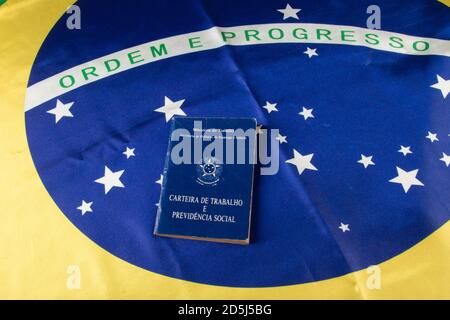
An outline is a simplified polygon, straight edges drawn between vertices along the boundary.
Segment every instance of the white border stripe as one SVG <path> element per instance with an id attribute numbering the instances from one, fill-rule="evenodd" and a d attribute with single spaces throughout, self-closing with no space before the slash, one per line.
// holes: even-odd
<path id="1" fill-rule="evenodd" d="M 450 41 L 431 38 L 425 38 L 378 30 L 371 30 L 363 28 L 348 26 L 321 24 L 285 23 L 281 24 L 269 24 L 249 25 L 230 27 L 214 27 L 201 31 L 174 36 L 149 42 L 119 51 L 79 65 L 52 76 L 33 85 L 28 88 L 25 103 L 25 112 L 61 95 L 85 85 L 127 70 L 160 60 L 189 53 L 214 49 L 227 45 L 237 46 L 259 44 L 288 43 L 309 43 L 353 45 L 402 54 L 419 55 L 437 55 L 450 57 Z M 118 59 L 121 63 L 121 67 L 115 71 L 107 72 L 104 62 L 110 59 Z M 87 80 L 82 77 L 81 69 L 95 66 L 98 76 Z M 158 48 L 163 42 L 169 52 L 165 55 L 153 57 L 150 50 L 152 46 Z M 69 88 L 64 88 L 60 86 L 59 82 L 62 77 L 68 75 L 74 76 L 75 84 Z M 128 57 L 129 52 L 138 51 L 144 61 L 135 64 L 131 64 Z M 423 52 L 414 50 L 413 44 L 418 41 L 425 41 L 429 43 L 429 49 Z M 268 34 L 271 29 L 281 29 L 284 33 L 284 38 L 277 40 L 270 38 Z M 331 31 L 331 40 L 322 38 L 318 40 L 316 34 L 318 29 L 326 29 Z M 308 39 L 299 39 L 293 36 L 293 31 L 298 28 L 304 28 L 308 35 Z M 259 41 L 253 39 L 247 40 L 245 36 L 245 30 L 259 30 Z M 368 33 L 377 35 L 380 43 L 376 45 L 368 43 L 365 37 Z M 403 48 L 395 48 L 390 45 L 391 37 L 402 38 Z M 200 41 L 202 47 L 193 49 L 189 47 L 189 38 L 199 37 L 194 41 Z M 340 39 L 342 30 L 347 30 L 353 42 L 347 42 Z M 223 42 L 222 32 L 235 32 L 236 37 Z M 305 32 L 299 30 L 297 36 Z M 273 33 L 278 36 L 279 31 Z"/>

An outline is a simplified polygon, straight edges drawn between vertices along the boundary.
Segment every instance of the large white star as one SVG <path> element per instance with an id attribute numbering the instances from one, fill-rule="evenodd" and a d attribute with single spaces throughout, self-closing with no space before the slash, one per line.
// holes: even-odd
<path id="1" fill-rule="evenodd" d="M 424 185 L 421 181 L 416 178 L 418 171 L 418 169 L 417 169 L 410 171 L 406 171 L 398 167 L 396 167 L 398 175 L 390 180 L 389 181 L 389 182 L 401 184 L 405 192 L 406 193 L 407 193 L 411 186 L 415 185 L 418 186 L 424 186 Z"/>
<path id="2" fill-rule="evenodd" d="M 159 180 L 155 181 L 155 183 L 160 184 L 162 187 L 163 181 L 163 176 L 161 173 Z"/>
<path id="3" fill-rule="evenodd" d="M 299 20 L 297 13 L 302 10 L 300 9 L 292 8 L 288 3 L 285 8 L 286 9 L 277 9 L 277 11 L 283 14 L 283 20 L 285 20 L 289 18 L 293 18 L 297 20 Z"/>
<path id="4" fill-rule="evenodd" d="M 262 125 L 257 125 L 256 130 L 256 134 L 261 134 L 265 131 L 262 131 L 267 129 L 264 129 Z"/>
<path id="5" fill-rule="evenodd" d="M 113 172 L 106 166 L 105 167 L 104 172 L 104 176 L 94 181 L 97 183 L 102 184 L 103 184 L 105 189 L 105 194 L 106 194 L 114 187 L 119 187 L 124 188 L 124 186 L 120 180 L 120 178 L 124 172 L 124 170 Z"/>
<path id="6" fill-rule="evenodd" d="M 372 160 L 373 156 L 366 156 L 362 154 L 361 155 L 361 159 L 358 161 L 356 162 L 363 164 L 364 168 L 366 168 L 370 165 L 375 165 L 375 164 Z"/>
<path id="7" fill-rule="evenodd" d="M 432 133 L 429 131 L 428 130 L 428 135 L 425 137 L 428 139 L 432 142 L 437 141 L 439 141 L 438 137 L 437 139 L 437 135 L 436 133 Z"/>
<path id="8" fill-rule="evenodd" d="M 287 136 L 284 136 L 279 133 L 278 133 L 277 137 L 275 139 L 279 141 L 280 144 L 287 143 Z"/>
<path id="9" fill-rule="evenodd" d="M 314 117 L 313 113 L 312 115 L 313 109 L 308 109 L 304 107 L 302 108 L 302 112 L 299 112 L 299 115 L 302 115 L 306 121 L 309 118 L 314 118 Z"/>
<path id="10" fill-rule="evenodd" d="M 308 47 L 307 46 L 307 50 L 304 52 L 303 53 L 307 55 L 308 55 L 309 58 L 312 58 L 314 56 L 318 56 L 318 54 L 316 52 L 317 49 L 312 49 Z"/>
<path id="11" fill-rule="evenodd" d="M 278 113 L 278 111 L 277 107 L 276 109 L 277 103 L 271 103 L 267 101 L 266 100 L 266 105 L 265 105 L 261 107 L 267 110 L 269 114 L 273 111 L 277 111 Z"/>
<path id="12" fill-rule="evenodd" d="M 57 123 L 64 117 L 73 117 L 73 115 L 70 111 L 70 108 L 73 106 L 74 102 L 71 102 L 66 104 L 62 103 L 58 98 L 57 102 L 56 107 L 52 109 L 47 111 L 47 113 L 52 114 L 55 116 L 55 123 Z"/>
<path id="13" fill-rule="evenodd" d="M 450 155 L 447 155 L 447 154 L 443 152 L 442 155 L 443 153 L 443 157 L 439 159 L 439 160 L 443 161 L 446 165 L 448 168 L 450 164 Z"/>
<path id="14" fill-rule="evenodd" d="M 83 200 L 82 199 L 82 204 L 78 207 L 76 208 L 81 211 L 82 215 L 83 215 L 88 212 L 93 212 L 92 208 L 91 207 L 93 203 L 94 202 L 88 202 L 88 203 Z"/>
<path id="15" fill-rule="evenodd" d="M 447 96 L 450 92 L 450 79 L 447 80 L 443 78 L 439 75 L 437 75 L 437 80 L 439 81 L 435 84 L 431 85 L 431 87 L 441 91 L 442 94 L 445 99 Z"/>
<path id="16" fill-rule="evenodd" d="M 165 115 L 166 122 L 167 122 L 175 115 L 177 115 L 186 116 L 185 112 L 181 109 L 181 105 L 184 103 L 185 99 L 176 101 L 175 102 L 166 96 L 165 95 L 164 101 L 164 105 L 161 107 L 154 110 L 154 111 L 164 113 Z"/>
<path id="17" fill-rule="evenodd" d="M 286 163 L 289 163 L 296 166 L 299 174 L 300 176 L 306 169 L 315 171 L 319 170 L 311 163 L 312 158 L 314 154 L 303 155 L 298 152 L 297 150 L 293 149 L 294 157 L 294 158 L 287 160 Z"/>
<path id="18" fill-rule="evenodd" d="M 403 154 L 405 156 L 407 156 L 407 154 L 412 154 L 412 151 L 409 149 L 412 147 L 408 146 L 406 147 L 401 145 L 401 148 L 397 151 Z"/>
<path id="19" fill-rule="evenodd" d="M 135 152 L 135 148 L 132 148 L 126 147 L 126 150 L 123 152 L 124 156 L 125 154 L 128 160 L 130 157 L 134 157 L 135 155 L 134 150 Z"/>

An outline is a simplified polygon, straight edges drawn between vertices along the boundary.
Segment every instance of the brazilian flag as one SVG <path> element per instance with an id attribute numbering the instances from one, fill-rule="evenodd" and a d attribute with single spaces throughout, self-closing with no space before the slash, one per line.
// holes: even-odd
<path id="1" fill-rule="evenodd" d="M 42 0 L 36 1 L 0 0 L 0 299 L 450 299 L 450 4 L 448 0 L 373 1 L 252 0 L 96 1 Z M 246 246 L 155 237 L 153 231 L 161 188 L 170 122 L 173 117 L 254 117 L 263 129 L 279 129 L 276 174 L 255 175 L 250 245 Z"/>

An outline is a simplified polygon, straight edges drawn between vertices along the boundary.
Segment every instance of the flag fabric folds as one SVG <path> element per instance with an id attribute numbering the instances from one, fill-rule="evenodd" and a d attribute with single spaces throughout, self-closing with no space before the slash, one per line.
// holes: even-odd
<path id="1" fill-rule="evenodd" d="M 1 187 L 0 298 L 445 298 L 449 297 L 450 131 L 450 10 L 448 2 L 412 0 L 407 5 L 380 0 L 375 7 L 366 1 L 202 1 L 192 0 L 113 3 L 106 1 L 37 1 L 25 2 L 9 0 L 0 5 L 1 66 L 1 164 L 4 171 Z M 154 237 L 153 233 L 171 118 L 176 117 L 255 117 L 262 129 L 278 129 L 279 158 L 277 174 L 263 176 L 256 172 L 250 246 L 241 246 Z"/>

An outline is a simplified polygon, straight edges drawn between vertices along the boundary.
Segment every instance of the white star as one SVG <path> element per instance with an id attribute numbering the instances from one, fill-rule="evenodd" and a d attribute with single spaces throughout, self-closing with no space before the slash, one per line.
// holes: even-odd
<path id="1" fill-rule="evenodd" d="M 105 194 L 106 194 L 114 187 L 119 187 L 123 188 L 124 186 L 120 180 L 120 178 L 124 172 L 124 170 L 116 171 L 118 172 L 113 172 L 106 166 L 105 165 L 104 176 L 94 181 L 100 184 L 103 184 L 105 188 Z"/>
<path id="2" fill-rule="evenodd" d="M 401 145 L 401 146 L 400 150 L 397 151 L 401 153 L 405 156 L 407 156 L 407 154 L 412 154 L 412 151 L 410 150 L 410 146 L 408 146 L 406 147 Z"/>
<path id="3" fill-rule="evenodd" d="M 57 102 L 56 107 L 52 109 L 47 111 L 47 113 L 55 115 L 55 123 L 57 123 L 64 117 L 73 117 L 73 115 L 70 111 L 70 108 L 73 106 L 74 102 L 71 102 L 66 104 L 62 103 L 58 98 Z"/>
<path id="4" fill-rule="evenodd" d="M 302 112 L 299 112 L 299 115 L 302 115 L 306 121 L 309 118 L 314 118 L 314 117 L 313 113 L 312 115 L 313 109 L 308 109 L 304 107 L 303 108 Z"/>
<path id="5" fill-rule="evenodd" d="M 293 149 L 294 154 L 294 158 L 287 160 L 286 163 L 288 163 L 292 164 L 296 166 L 299 174 L 300 176 L 304 171 L 305 169 L 317 171 L 318 170 L 311 162 L 312 158 L 314 154 L 309 154 L 304 156 L 297 151 L 297 150 Z"/>
<path id="6" fill-rule="evenodd" d="M 443 152 L 442 155 L 443 153 L 443 157 L 439 159 L 442 161 L 446 164 L 447 167 L 449 167 L 450 163 L 450 156 Z"/>
<path id="7" fill-rule="evenodd" d="M 428 130 L 428 135 L 425 137 L 428 139 L 432 142 L 437 141 L 439 141 L 438 137 L 437 139 L 437 135 L 436 133 L 432 133 L 429 131 Z"/>
<path id="8" fill-rule="evenodd" d="M 293 8 L 288 4 L 287 4 L 285 9 L 277 9 L 278 12 L 283 13 L 283 20 L 285 20 L 289 18 L 293 18 L 299 20 L 297 13 L 302 10 Z"/>
<path id="9" fill-rule="evenodd" d="M 279 133 L 278 133 L 277 137 L 275 139 L 279 141 L 281 143 L 279 144 L 286 143 L 287 143 L 287 136 L 284 136 Z"/>
<path id="10" fill-rule="evenodd" d="M 128 159 L 133 156 L 135 156 L 134 152 L 135 150 L 135 148 L 132 148 L 126 147 L 126 149 L 123 153 L 125 156 L 126 154 L 127 159 Z"/>
<path id="11" fill-rule="evenodd" d="M 165 115 L 166 122 L 167 122 L 175 115 L 176 115 L 187 116 L 181 108 L 181 105 L 184 103 L 185 99 L 176 101 L 175 102 L 166 96 L 165 95 L 164 101 L 164 105 L 161 107 L 154 110 L 154 111 L 164 113 Z"/>
<path id="12" fill-rule="evenodd" d="M 273 104 L 267 101 L 266 100 L 266 105 L 265 105 L 261 107 L 267 110 L 269 114 L 273 111 L 278 111 L 278 109 L 276 107 L 277 104 L 275 103 Z"/>
<path id="13" fill-rule="evenodd" d="M 361 159 L 358 161 L 356 162 L 363 164 L 364 168 L 366 168 L 370 165 L 375 165 L 375 164 L 372 160 L 373 156 L 366 156 L 362 154 L 361 155 Z"/>
<path id="14" fill-rule="evenodd" d="M 262 125 L 257 125 L 256 132 L 258 134 L 259 134 L 263 133 L 263 129 L 264 130 Z"/>
<path id="15" fill-rule="evenodd" d="M 415 185 L 420 186 L 424 186 L 424 184 L 416 178 L 417 172 L 418 174 L 418 169 L 417 169 L 410 171 L 405 171 L 402 169 L 396 166 L 397 170 L 398 176 L 392 178 L 389 182 L 401 184 L 405 192 L 406 193 L 407 193 L 411 186 Z"/>
<path id="16" fill-rule="evenodd" d="M 160 184 L 162 187 L 163 181 L 163 176 L 161 173 L 159 180 L 155 181 L 155 183 Z"/>
<path id="17" fill-rule="evenodd" d="M 343 234 L 344 233 L 347 231 L 351 232 L 350 231 L 349 224 L 345 224 L 341 222 L 339 227 L 338 228 L 342 230 Z"/>
<path id="18" fill-rule="evenodd" d="M 303 53 L 307 55 L 308 55 L 309 58 L 312 58 L 314 56 L 318 56 L 318 54 L 316 52 L 317 49 L 312 49 L 308 47 L 307 46 L 307 50 L 304 52 Z"/>
<path id="19" fill-rule="evenodd" d="M 91 206 L 93 203 L 94 202 L 90 202 L 88 203 L 83 200 L 82 199 L 82 204 L 78 207 L 76 208 L 81 211 L 82 215 L 83 215 L 88 212 L 93 212 Z"/>
<path id="20" fill-rule="evenodd" d="M 447 96 L 450 92 L 450 79 L 448 80 L 445 79 L 438 75 L 437 76 L 438 83 L 431 85 L 431 87 L 436 89 L 440 90 L 444 98 L 448 97 Z"/>

